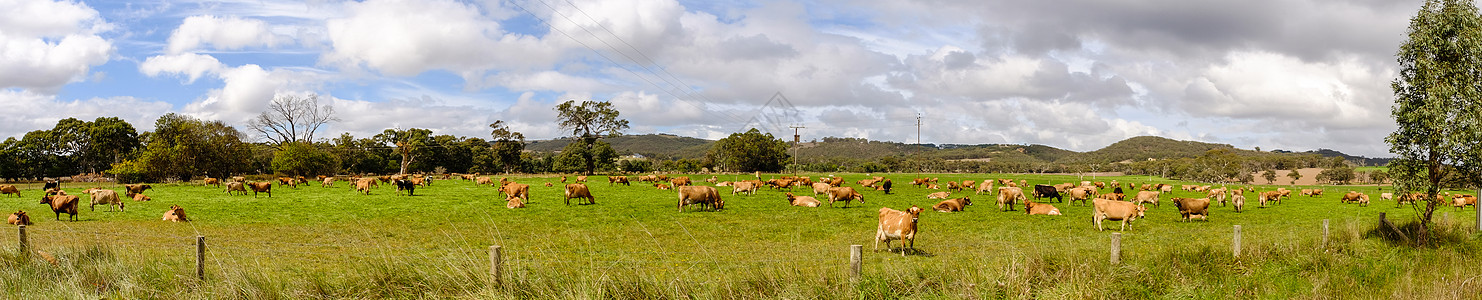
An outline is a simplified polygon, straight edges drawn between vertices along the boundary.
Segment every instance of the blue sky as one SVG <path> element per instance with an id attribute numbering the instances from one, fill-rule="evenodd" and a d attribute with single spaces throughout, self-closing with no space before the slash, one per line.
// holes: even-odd
<path id="1" fill-rule="evenodd" d="M 391 127 L 429 128 L 440 134 L 487 137 L 487 124 L 500 119 L 534 139 L 560 137 L 552 108 L 565 99 L 612 101 L 632 123 L 632 134 L 667 133 L 714 139 L 753 125 L 786 137 L 786 125 L 802 125 L 804 139 L 832 136 L 915 142 L 915 116 L 923 116 L 922 143 L 1035 143 L 1086 152 L 1132 136 L 1152 135 L 1267 149 L 1307 150 L 1325 148 L 1369 156 L 1388 156 L 1382 138 L 1395 127 L 1387 115 L 1392 98 L 1387 84 L 1396 74 L 1392 55 L 1420 1 L 1063 1 L 834 1 L 517 0 L 461 1 L 444 0 L 296 1 L 254 0 L 133 2 L 102 1 L 0 0 L 0 83 L 0 103 L 10 103 L 16 113 L 0 114 L 0 137 L 51 127 L 59 118 L 119 116 L 147 131 L 158 116 L 172 112 L 244 126 L 275 97 L 316 95 L 342 118 L 317 136 L 369 135 Z M 791 106 L 766 105 L 780 92 Z"/>

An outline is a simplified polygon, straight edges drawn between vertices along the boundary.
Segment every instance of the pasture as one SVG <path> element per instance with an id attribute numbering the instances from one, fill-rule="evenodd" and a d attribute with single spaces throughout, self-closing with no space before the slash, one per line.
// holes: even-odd
<path id="1" fill-rule="evenodd" d="M 327 189 L 314 183 L 296 188 L 273 186 L 273 196 L 228 196 L 221 188 L 191 184 L 155 184 L 148 202 L 127 201 L 124 212 L 89 211 L 85 195 L 78 222 L 58 221 L 40 200 L 39 186 L 21 186 L 24 197 L 0 196 L 0 211 L 27 210 L 35 223 L 27 228 L 31 248 L 54 254 L 58 264 L 17 255 L 17 230 L 9 226 L 0 236 L 0 290 L 29 298 L 654 298 L 1110 298 L 1402 298 L 1461 299 L 1482 293 L 1482 264 L 1475 258 L 1482 244 L 1476 241 L 1474 208 L 1437 210 L 1437 222 L 1461 232 L 1466 240 L 1431 249 L 1396 247 L 1366 234 L 1382 212 L 1399 223 L 1414 218 L 1415 209 L 1379 199 L 1376 186 L 1328 186 L 1323 196 L 1309 197 L 1293 192 L 1290 199 L 1261 209 L 1251 192 L 1243 213 L 1215 203 L 1208 221 L 1181 222 L 1170 197 L 1204 198 L 1203 193 L 1174 190 L 1122 234 L 1122 264 L 1108 265 L 1110 236 L 1119 225 L 1109 221 L 1106 232 L 1092 227 L 1090 206 L 1054 202 L 1064 216 L 1025 216 L 1021 202 L 1012 212 L 998 212 L 992 196 L 953 191 L 952 196 L 974 199 L 963 213 L 930 212 L 929 190 L 907 184 L 915 177 L 936 177 L 946 180 L 1024 179 L 1032 184 L 1080 182 L 1076 176 L 1005 174 L 886 174 L 895 184 L 894 194 L 863 190 L 865 201 L 845 207 L 788 207 L 783 191 L 763 187 L 754 196 L 730 195 L 730 187 L 718 187 L 725 200 L 724 210 L 676 209 L 676 194 L 636 181 L 630 186 L 609 186 L 605 176 L 592 176 L 589 183 L 596 205 L 564 205 L 558 176 L 510 176 L 512 180 L 532 186 L 527 209 L 507 209 L 496 188 L 458 179 L 438 181 L 405 197 L 384 183 L 367 195 L 356 194 L 344 180 Z M 903 208 L 924 207 L 912 255 L 872 250 L 879 207 Z M 490 245 L 503 246 L 503 285 L 490 285 Z M 207 237 L 206 281 L 195 280 L 195 243 L 197 235 Z M 849 245 L 864 245 L 862 277 L 852 281 L 848 273 Z M 170 205 L 182 205 L 193 222 L 172 224 L 159 219 Z M 1371 194 L 1373 205 L 1339 204 L 1342 193 L 1351 189 Z M 1241 257 L 1231 257 L 1232 225 L 1243 226 Z M 1136 183 L 1183 183 L 1141 176 L 1094 179 Z M 1331 219 L 1332 232 L 1326 248 L 1320 241 L 1321 219 Z M 93 185 L 68 183 L 63 188 L 74 195 Z M 840 174 L 852 188 L 864 174 Z M 752 179 L 749 175 L 719 175 L 721 181 Z M 808 188 L 792 188 L 795 195 L 813 195 Z M 690 175 L 701 186 L 710 175 Z M 1273 190 L 1277 186 L 1256 186 L 1257 191 Z"/>

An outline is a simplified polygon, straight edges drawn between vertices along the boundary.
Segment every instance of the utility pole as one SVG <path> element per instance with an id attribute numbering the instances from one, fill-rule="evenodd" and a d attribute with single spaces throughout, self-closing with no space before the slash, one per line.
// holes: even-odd
<path id="1" fill-rule="evenodd" d="M 798 158 L 798 154 L 797 154 L 800 143 L 800 138 L 799 129 L 807 128 L 800 124 L 789 126 L 791 128 L 795 131 L 794 137 L 794 141 L 792 149 L 794 153 L 793 152 L 793 156 L 794 164 L 799 163 Z"/>
<path id="2" fill-rule="evenodd" d="M 920 128 L 922 124 L 920 112 L 918 114 L 916 122 L 917 135 L 916 144 L 920 145 L 921 144 L 920 137 Z"/>

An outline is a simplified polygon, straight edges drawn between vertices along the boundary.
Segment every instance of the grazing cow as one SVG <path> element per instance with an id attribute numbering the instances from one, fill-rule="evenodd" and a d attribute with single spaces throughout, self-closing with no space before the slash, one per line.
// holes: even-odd
<path id="1" fill-rule="evenodd" d="M 1101 194 L 1097 195 L 1094 199 L 1101 199 L 1119 201 L 1124 201 L 1125 195 L 1121 193 L 1110 193 L 1108 194 Z"/>
<path id="2" fill-rule="evenodd" d="M 1394 198 L 1397 200 L 1397 207 L 1405 203 L 1415 204 L 1420 201 L 1424 201 L 1425 197 L 1425 193 L 1413 192 L 1415 193 L 1404 194 Z"/>
<path id="3" fill-rule="evenodd" d="M 484 177 L 477 177 L 475 181 L 477 185 L 493 185 L 493 182 L 491 178 L 486 176 L 482 176 Z"/>
<path id="4" fill-rule="evenodd" d="M 1146 210 L 1144 206 L 1129 202 L 1098 199 L 1093 201 L 1093 223 L 1099 231 L 1104 229 L 1101 224 L 1103 220 L 1121 221 L 1122 225 L 1121 231 L 1125 231 L 1130 226 L 1130 222 L 1138 218 L 1144 217 Z"/>
<path id="5" fill-rule="evenodd" d="M 958 182 L 952 181 L 948 181 L 947 184 L 947 189 L 950 191 L 960 191 L 962 188 L 959 184 Z"/>
<path id="6" fill-rule="evenodd" d="M 355 188 L 357 192 L 361 192 L 365 194 L 365 195 L 369 195 L 371 191 L 370 188 L 377 185 L 377 178 L 362 178 L 355 182 L 354 188 Z"/>
<path id="7" fill-rule="evenodd" d="M 880 190 L 883 190 L 885 194 L 890 194 L 892 190 L 892 181 L 889 179 L 884 179 L 880 185 Z"/>
<path id="8" fill-rule="evenodd" d="M 827 193 L 829 189 L 834 187 L 828 183 L 820 182 L 812 184 L 813 192 L 817 195 Z"/>
<path id="9" fill-rule="evenodd" d="M 203 179 L 203 185 L 214 185 L 218 187 L 219 188 L 221 184 L 220 179 L 208 177 L 207 177 Z"/>
<path id="10" fill-rule="evenodd" d="M 147 184 L 139 184 L 135 185 L 125 185 L 127 195 L 128 194 L 138 194 L 142 193 L 147 190 L 151 189 L 151 186 Z"/>
<path id="11" fill-rule="evenodd" d="M 913 185 L 920 186 L 927 183 L 930 179 L 928 178 L 916 178 L 910 183 Z"/>
<path id="12" fill-rule="evenodd" d="M 829 189 L 829 204 L 831 208 L 834 202 L 843 200 L 845 209 L 851 200 L 857 200 L 862 203 L 865 203 L 863 196 L 851 187 L 835 187 Z"/>
<path id="13" fill-rule="evenodd" d="M 333 183 L 337 180 L 333 177 L 327 177 L 323 179 L 322 180 L 321 188 L 322 187 L 328 188 L 333 187 Z"/>
<path id="14" fill-rule="evenodd" d="M 587 181 L 588 176 L 584 175 L 578 175 L 580 176 L 576 176 L 575 181 L 577 183 L 583 183 Z"/>
<path id="15" fill-rule="evenodd" d="M 18 211 L 9 215 L 7 222 L 7 224 L 12 225 L 28 225 L 28 226 L 33 224 L 30 219 L 26 212 L 22 211 Z"/>
<path id="16" fill-rule="evenodd" d="M 410 180 L 403 179 L 394 180 L 395 186 L 396 184 L 398 195 L 402 191 L 406 191 L 406 196 L 413 196 L 415 189 L 417 185 L 414 181 Z"/>
<path id="17" fill-rule="evenodd" d="M 1452 196 L 1452 206 L 1457 208 L 1459 210 L 1463 210 L 1466 206 L 1470 205 L 1475 207 L 1477 202 L 1477 198 L 1473 195 L 1459 194 Z"/>
<path id="18" fill-rule="evenodd" d="M 1076 186 L 1072 183 L 1061 183 L 1063 184 L 1059 184 L 1053 185 L 1053 187 L 1056 192 L 1063 193 L 1067 191 L 1067 190 Z M 1035 189 L 1038 190 L 1038 188 Z"/>
<path id="19" fill-rule="evenodd" d="M 1274 204 L 1279 204 L 1281 198 L 1283 193 L 1282 191 L 1269 191 L 1258 194 L 1258 199 L 1260 207 L 1265 207 L 1268 201 Z"/>
<path id="20" fill-rule="evenodd" d="M 966 197 L 961 198 L 944 200 L 933 206 L 933 210 L 940 212 L 951 212 L 964 211 L 965 207 L 972 204 L 970 199 Z"/>
<path id="21" fill-rule="evenodd" d="M 244 176 L 235 176 L 230 179 L 235 182 L 241 182 L 245 183 L 246 179 Z"/>
<path id="22" fill-rule="evenodd" d="M 1031 202 L 1033 201 L 1025 201 L 1025 209 L 1026 214 L 1033 215 L 1062 215 L 1059 209 L 1050 204 Z"/>
<path id="23" fill-rule="evenodd" d="M 570 205 L 570 199 L 574 198 L 587 200 L 585 204 L 596 204 L 595 199 L 590 192 L 587 186 L 581 183 L 573 183 L 565 185 L 565 199 L 566 205 Z M 578 204 L 584 204 L 579 202 Z"/>
<path id="24" fill-rule="evenodd" d="M 246 195 L 246 191 L 243 182 L 237 182 L 233 181 L 226 184 L 226 191 L 229 195 L 233 195 L 234 191 L 240 192 L 244 195 Z"/>
<path id="25" fill-rule="evenodd" d="M 526 207 L 523 201 L 518 197 L 510 196 L 506 198 L 507 203 L 506 207 L 511 209 L 518 208 L 524 208 Z"/>
<path id="26" fill-rule="evenodd" d="M 976 181 L 972 180 L 963 180 L 962 183 L 962 187 L 967 188 L 971 188 L 976 187 Z"/>
<path id="27" fill-rule="evenodd" d="M 979 195 L 987 191 L 991 196 L 994 186 L 994 182 L 990 180 L 984 180 L 979 183 L 975 190 L 975 194 Z"/>
<path id="28" fill-rule="evenodd" d="M 810 196 L 796 196 L 791 193 L 786 193 L 787 199 L 791 206 L 814 207 L 819 207 L 821 204 L 821 202 L 815 198 Z"/>
<path id="29" fill-rule="evenodd" d="M 20 198 L 21 196 L 19 191 L 17 187 L 13 185 L 0 185 L 0 195 L 9 194 L 14 194 L 16 198 Z"/>
<path id="30" fill-rule="evenodd" d="M 528 203 L 529 201 L 529 184 L 523 184 L 510 182 L 501 187 L 501 192 L 508 196 L 513 197 L 519 197 L 524 201 Z"/>
<path id="31" fill-rule="evenodd" d="M 929 199 L 946 199 L 950 197 L 950 193 L 948 192 L 934 192 L 936 193 L 931 193 L 926 196 Z"/>
<path id="32" fill-rule="evenodd" d="M 1178 209 L 1183 220 L 1187 221 L 1196 218 L 1207 220 L 1209 214 L 1208 209 L 1211 200 L 1207 198 L 1201 198 L 1197 199 L 1191 198 L 1172 198 L 1171 200 Z"/>
<path id="33" fill-rule="evenodd" d="M 60 185 L 59 181 L 53 180 L 46 180 L 44 184 L 43 190 L 45 190 L 60 189 Z"/>
<path id="34" fill-rule="evenodd" d="M 1081 187 L 1073 188 L 1068 191 L 1067 195 L 1072 203 L 1075 201 L 1081 201 L 1082 205 L 1089 205 L 1088 200 L 1096 196 L 1096 188 L 1088 186 L 1086 187 Z"/>
<path id="35" fill-rule="evenodd" d="M 1388 201 L 1395 200 L 1394 197 L 1393 193 L 1382 193 L 1380 194 L 1381 200 Z"/>
<path id="36" fill-rule="evenodd" d="M 1159 198 L 1162 192 L 1156 191 L 1139 191 L 1136 198 L 1133 202 L 1138 205 L 1149 203 L 1154 204 L 1155 208 L 1159 206 Z"/>
<path id="37" fill-rule="evenodd" d="M 75 195 L 56 194 L 48 193 L 41 199 L 40 204 L 49 204 L 56 215 L 57 215 L 56 220 L 60 221 L 60 213 L 69 213 L 71 221 L 76 221 L 76 216 L 78 213 L 79 197 Z"/>
<path id="38" fill-rule="evenodd" d="M 1310 195 L 1308 196 L 1313 197 L 1320 196 L 1323 194 L 1324 190 L 1322 189 L 1313 189 Z"/>
<path id="39" fill-rule="evenodd" d="M 670 182 L 673 186 L 677 187 L 682 186 L 686 186 L 691 185 L 691 181 L 689 177 L 685 176 L 680 176 L 682 177 L 676 177 L 670 180 Z"/>
<path id="40" fill-rule="evenodd" d="M 1218 188 L 1209 190 L 1206 194 L 1213 202 L 1220 202 L 1222 206 L 1226 205 L 1227 200 L 1226 196 L 1226 192 L 1227 188 L 1222 187 Z"/>
<path id="41" fill-rule="evenodd" d="M 271 182 L 252 182 L 247 184 L 253 191 L 254 198 L 255 196 L 256 198 L 258 193 L 266 193 L 270 199 L 272 186 Z"/>
<path id="42" fill-rule="evenodd" d="M 289 186 L 293 188 L 296 188 L 297 184 L 297 180 L 291 177 L 279 177 L 278 180 L 281 186 L 282 185 Z"/>
<path id="43" fill-rule="evenodd" d="M 900 211 L 884 207 L 879 210 L 879 221 L 877 231 L 875 247 L 875 251 L 879 251 L 879 242 L 885 242 L 888 252 L 890 248 L 890 241 L 896 240 L 900 240 L 902 245 L 901 252 L 904 257 L 907 248 L 914 249 L 914 238 L 917 232 L 917 225 L 920 213 L 923 209 L 913 206 L 905 211 Z"/>
<path id="44" fill-rule="evenodd" d="M 183 222 L 188 222 L 190 221 L 185 214 L 183 210 L 184 209 L 177 205 L 172 205 L 169 210 L 164 213 L 162 217 L 162 221 Z"/>
<path id="45" fill-rule="evenodd" d="M 90 211 L 95 211 L 95 206 L 101 204 L 108 206 L 109 211 L 112 211 L 116 205 L 119 211 L 123 211 L 124 203 L 121 201 L 117 192 L 112 190 L 97 188 L 92 188 L 84 191 L 84 193 L 88 194 L 92 197 L 90 204 Z"/>
<path id="46" fill-rule="evenodd" d="M 1011 211 L 1014 210 L 1014 205 L 1016 201 L 1027 201 L 1027 199 L 1020 188 L 1016 187 L 1000 187 L 998 193 L 997 199 L 998 208 L 1002 211 L 1006 209 Z"/>
<path id="47" fill-rule="evenodd" d="M 610 186 L 620 183 L 626 186 L 630 186 L 629 178 L 626 176 L 608 176 Z"/>
<path id="48" fill-rule="evenodd" d="M 132 194 L 132 199 L 137 202 L 138 201 L 149 201 L 153 200 L 150 197 L 143 194 Z"/>
<path id="49" fill-rule="evenodd" d="M 678 201 L 677 208 L 682 213 L 684 206 L 692 204 L 699 204 L 703 210 L 708 207 L 715 211 L 723 208 L 724 202 L 715 188 L 707 186 L 684 186 L 678 188 Z"/>
<path id="50" fill-rule="evenodd" d="M 1058 201 L 1055 202 L 1063 202 L 1063 198 L 1060 194 L 1060 190 L 1058 186 L 1042 185 L 1034 185 L 1034 197 L 1037 201 L 1042 198 L 1054 198 Z"/>
<path id="51" fill-rule="evenodd" d="M 841 177 L 834 177 L 825 182 L 827 183 L 832 187 L 839 187 L 843 185 L 845 180 Z"/>
<path id="52" fill-rule="evenodd" d="M 1360 203 L 1362 207 L 1362 205 L 1367 204 L 1367 195 L 1365 194 L 1354 191 L 1349 192 L 1344 194 L 1340 199 L 1340 203 L 1348 204 L 1349 203 Z M 1361 201 L 1360 199 L 1364 199 Z"/>
<path id="53" fill-rule="evenodd" d="M 1244 203 L 1246 199 L 1243 193 L 1238 193 L 1231 196 L 1231 202 L 1236 212 L 1241 212 L 1243 208 Z"/>
<path id="54" fill-rule="evenodd" d="M 549 182 L 546 182 L 545 185 L 547 187 L 553 187 L 553 183 Z"/>
<path id="55" fill-rule="evenodd" d="M 738 181 L 732 183 L 733 191 L 733 195 L 740 193 L 743 193 L 747 195 L 753 195 L 757 191 L 758 187 L 754 182 L 750 181 Z"/>

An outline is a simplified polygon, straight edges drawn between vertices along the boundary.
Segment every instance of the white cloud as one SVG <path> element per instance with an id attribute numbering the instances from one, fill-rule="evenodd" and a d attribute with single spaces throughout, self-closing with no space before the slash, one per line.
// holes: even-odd
<path id="1" fill-rule="evenodd" d="M 477 81 L 483 72 L 495 68 L 512 68 L 549 65 L 561 52 L 544 45 L 542 41 L 531 36 L 508 34 L 502 31 L 497 21 L 481 14 L 482 10 L 478 7 L 447 0 L 418 1 L 402 0 L 374 0 L 347 5 L 348 15 L 344 18 L 328 20 L 326 25 L 333 49 L 322 57 L 326 62 L 348 67 L 365 66 L 395 76 L 412 76 L 431 70 L 448 70 L 464 76 L 465 80 Z"/>
<path id="2" fill-rule="evenodd" d="M 253 47 L 260 47 L 271 48 L 290 39 L 275 35 L 270 29 L 268 24 L 262 20 L 250 19 L 229 16 L 224 18 L 210 15 L 188 17 L 170 35 L 166 49 L 167 54 L 179 54 L 204 48 L 219 50 L 236 50 Z"/>
<path id="3" fill-rule="evenodd" d="M 286 69 L 276 69 L 268 70 L 254 64 L 250 64 L 223 70 L 217 75 L 225 82 L 223 88 L 211 90 L 205 98 L 186 105 L 182 111 L 186 113 L 203 119 L 222 120 L 230 123 L 241 124 L 264 110 L 272 99 L 280 95 L 299 95 L 314 91 L 324 80 L 320 74 Z"/>
<path id="4" fill-rule="evenodd" d="M 83 100 L 61 101 L 54 96 L 10 89 L 0 89 L 0 103 L 5 103 L 8 112 L 0 115 L 0 137 L 19 137 L 32 130 L 52 129 L 59 120 L 67 118 L 75 118 L 86 121 L 91 121 L 99 117 L 118 117 L 128 122 L 141 132 L 151 129 L 156 118 L 171 110 L 172 105 L 164 102 L 149 101 L 128 97 L 94 98 Z M 130 109 L 118 109 L 125 107 Z"/>
<path id="5" fill-rule="evenodd" d="M 140 71 L 152 78 L 164 74 L 178 74 L 187 76 L 187 83 L 192 83 L 197 79 L 205 75 L 214 75 L 218 74 L 227 68 L 224 64 L 211 56 L 193 53 L 181 53 L 183 54 L 163 55 L 150 57 L 144 62 L 140 64 Z"/>
<path id="6" fill-rule="evenodd" d="M 103 21 L 95 10 L 81 3 L 43 1 L 39 0 L 4 0 L 0 4 L 0 38 L 0 71 L 0 88 L 17 87 L 45 93 L 54 93 L 64 85 L 86 79 L 92 67 L 106 63 L 114 50 L 112 43 L 100 37 L 98 33 L 109 29 L 110 25 Z"/>

